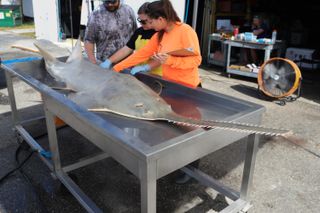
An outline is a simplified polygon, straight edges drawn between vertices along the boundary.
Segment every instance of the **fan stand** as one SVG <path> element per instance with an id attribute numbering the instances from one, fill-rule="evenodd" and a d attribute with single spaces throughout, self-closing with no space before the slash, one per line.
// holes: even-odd
<path id="1" fill-rule="evenodd" d="M 273 97 L 269 96 L 268 96 L 260 90 L 260 88 L 259 84 L 257 90 L 258 88 L 259 96 L 260 98 L 267 101 L 271 101 L 281 106 L 285 106 L 287 102 L 291 102 L 295 101 L 301 96 L 302 78 L 300 78 L 299 84 L 297 89 L 294 93 L 289 96 L 278 98 Z"/>

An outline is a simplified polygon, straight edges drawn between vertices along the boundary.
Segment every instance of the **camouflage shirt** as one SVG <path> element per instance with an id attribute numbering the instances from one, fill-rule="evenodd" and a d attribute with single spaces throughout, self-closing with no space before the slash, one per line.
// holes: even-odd
<path id="1" fill-rule="evenodd" d="M 96 54 L 97 59 L 103 61 L 108 58 L 121 48 L 126 45 L 126 44 L 134 32 L 136 30 L 137 26 L 133 9 L 127 5 L 123 4 L 122 3 L 118 10 L 111 12 L 107 11 L 103 4 L 101 5 L 98 10 L 93 11 L 89 18 L 85 34 L 85 40 L 96 44 L 97 56 Z"/>

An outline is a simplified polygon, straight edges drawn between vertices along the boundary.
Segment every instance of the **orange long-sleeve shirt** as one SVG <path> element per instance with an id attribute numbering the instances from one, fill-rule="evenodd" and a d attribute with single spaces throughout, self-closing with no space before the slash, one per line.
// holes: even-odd
<path id="1" fill-rule="evenodd" d="M 147 45 L 124 60 L 113 67 L 114 70 L 118 72 L 122 70 L 136 65 L 148 59 L 156 53 L 165 53 L 185 48 L 192 48 L 196 56 L 177 57 L 179 56 L 169 56 L 165 63 L 162 65 L 163 73 L 163 78 L 186 86 L 193 87 L 197 87 L 200 82 L 198 67 L 200 65 L 202 57 L 201 58 L 199 43 L 198 38 L 196 33 L 189 25 L 182 23 L 176 23 L 171 31 L 165 32 L 162 39 L 160 43 L 158 41 L 158 33 L 155 34 L 150 40 Z"/>

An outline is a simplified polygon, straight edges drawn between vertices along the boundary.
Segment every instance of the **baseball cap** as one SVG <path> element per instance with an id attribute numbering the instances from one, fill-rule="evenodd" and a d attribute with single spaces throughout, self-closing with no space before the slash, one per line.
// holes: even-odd
<path id="1" fill-rule="evenodd" d="M 117 3 L 118 0 L 104 0 L 103 2 L 106 4 L 113 4 Z"/>

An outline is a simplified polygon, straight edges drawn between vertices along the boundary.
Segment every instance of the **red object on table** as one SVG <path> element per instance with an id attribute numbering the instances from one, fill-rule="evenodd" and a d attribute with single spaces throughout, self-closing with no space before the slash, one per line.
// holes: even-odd
<path id="1" fill-rule="evenodd" d="M 233 31 L 233 35 L 236 37 L 239 33 L 239 28 L 237 27 L 235 27 Z"/>

